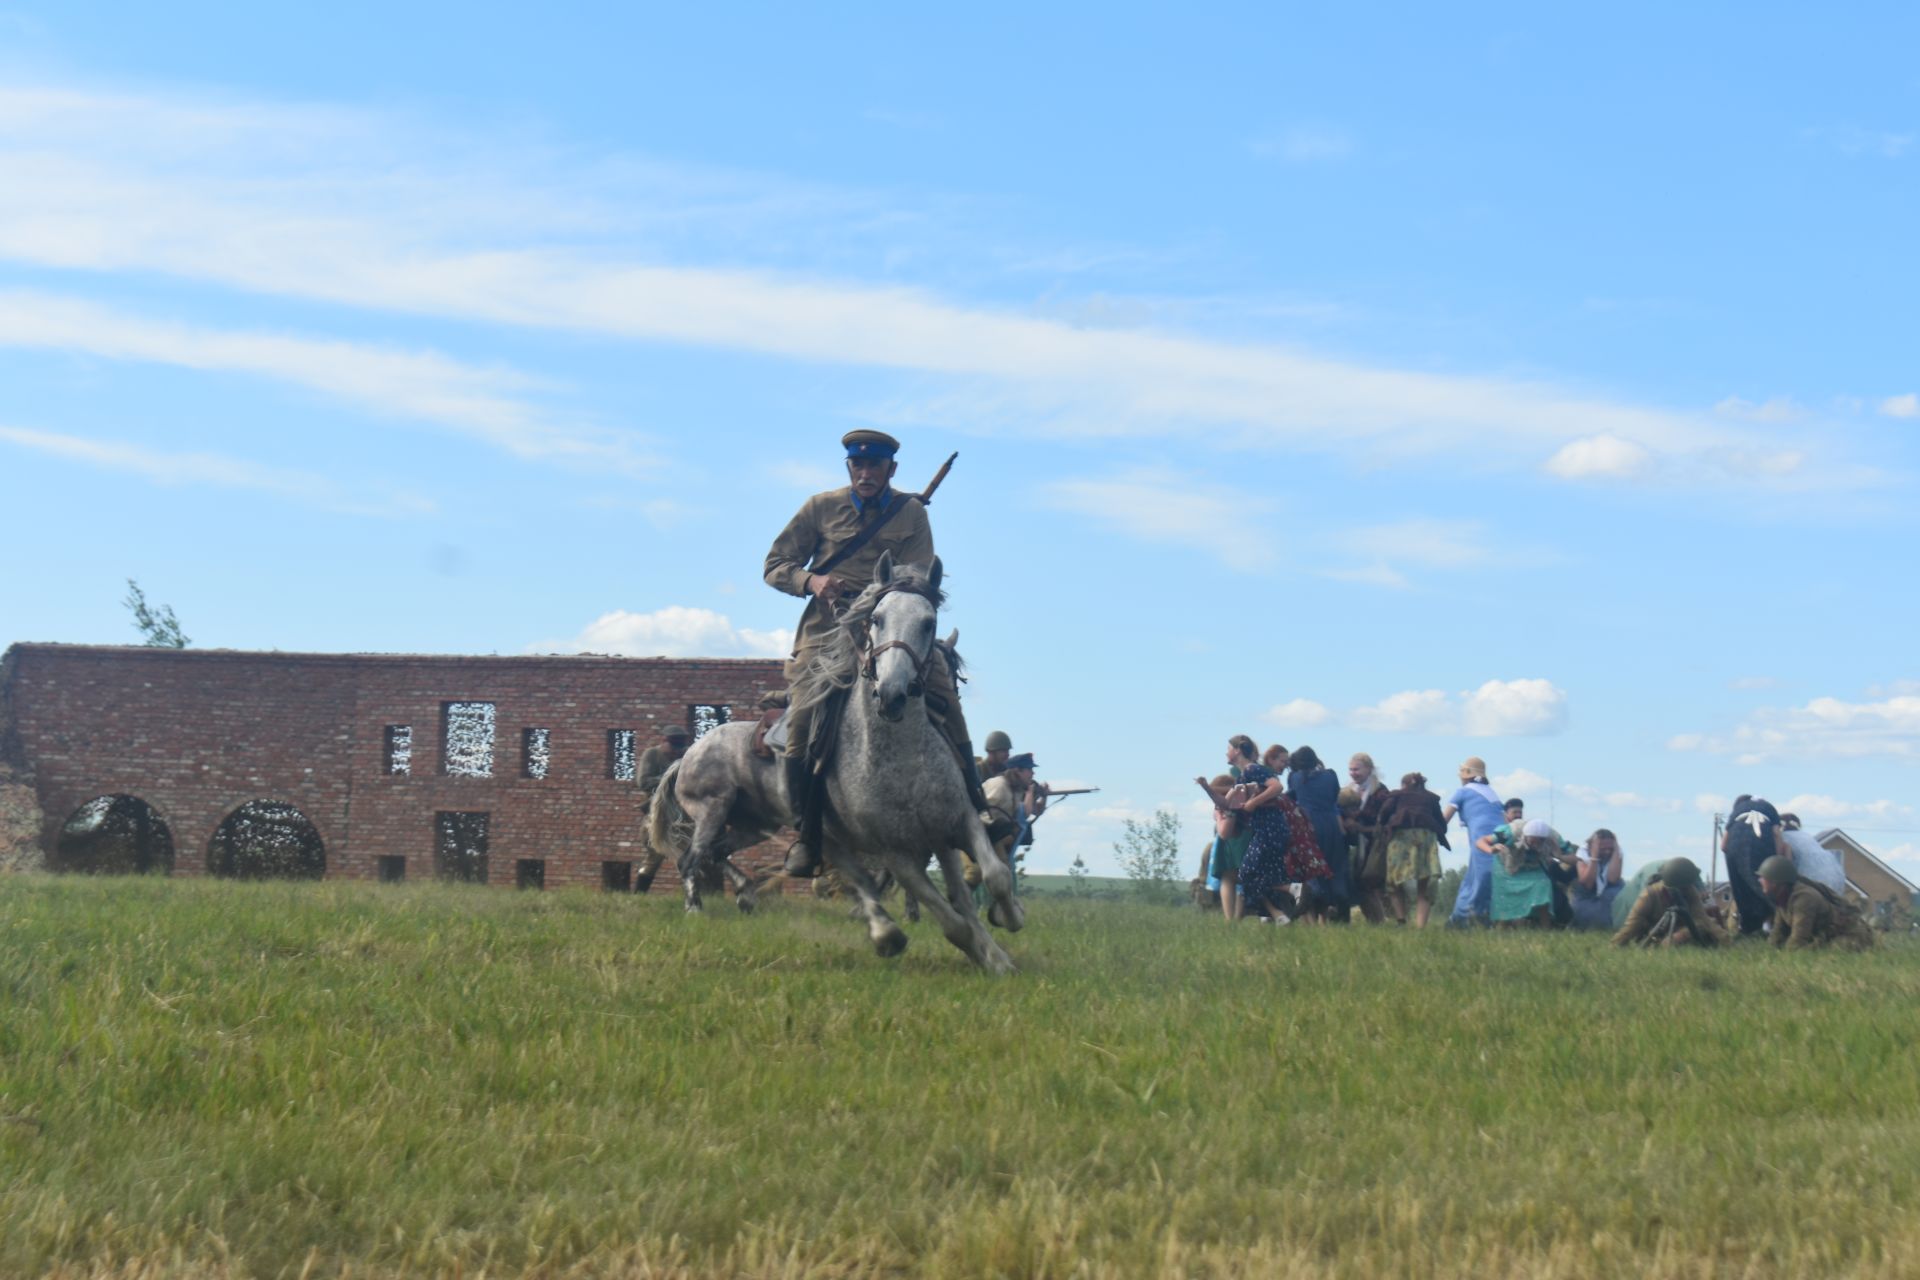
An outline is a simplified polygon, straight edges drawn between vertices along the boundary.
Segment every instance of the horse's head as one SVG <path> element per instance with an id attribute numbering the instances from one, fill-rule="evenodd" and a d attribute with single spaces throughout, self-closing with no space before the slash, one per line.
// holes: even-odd
<path id="1" fill-rule="evenodd" d="M 866 604 L 865 650 L 860 673 L 871 685 L 880 715 L 889 721 L 900 721 L 908 701 L 924 694 L 925 672 L 934 646 L 942 567 L 937 557 L 929 567 L 895 565 L 890 554 L 884 552 L 875 568 L 873 582 L 860 603 Z"/>

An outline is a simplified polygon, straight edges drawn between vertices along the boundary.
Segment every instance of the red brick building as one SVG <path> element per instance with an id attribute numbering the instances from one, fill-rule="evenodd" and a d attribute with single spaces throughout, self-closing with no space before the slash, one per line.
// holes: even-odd
<path id="1" fill-rule="evenodd" d="M 441 875 L 507 885 L 625 887 L 641 851 L 634 761 L 671 724 L 700 732 L 730 717 L 752 716 L 761 691 L 782 685 L 780 663 L 769 660 L 344 655 L 17 644 L 0 657 L 0 764 L 31 786 L 39 811 L 39 843 L 51 868 L 81 870 L 167 870 L 173 874 L 405 879 Z M 670 862 L 656 887 L 676 883 Z"/>

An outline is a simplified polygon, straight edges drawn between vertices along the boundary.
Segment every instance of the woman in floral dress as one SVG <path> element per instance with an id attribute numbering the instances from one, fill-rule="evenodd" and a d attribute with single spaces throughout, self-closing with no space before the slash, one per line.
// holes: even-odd
<path id="1" fill-rule="evenodd" d="M 1228 806 L 1243 813 L 1250 839 L 1240 868 L 1239 885 L 1248 906 L 1269 916 L 1276 923 L 1286 923 L 1290 918 L 1280 907 L 1289 879 L 1285 859 L 1289 843 L 1289 823 L 1281 806 L 1287 803 L 1278 776 L 1261 762 L 1256 745 L 1245 735 L 1237 735 L 1228 743 L 1228 763 L 1238 770 L 1239 784 L 1229 796 Z"/>

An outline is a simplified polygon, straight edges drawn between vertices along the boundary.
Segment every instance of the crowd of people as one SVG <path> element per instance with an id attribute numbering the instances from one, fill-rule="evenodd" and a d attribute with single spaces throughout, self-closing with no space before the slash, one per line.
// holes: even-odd
<path id="1" fill-rule="evenodd" d="M 1739 934 L 1768 934 L 1778 946 L 1870 946 L 1874 938 L 1859 910 L 1846 900 L 1844 874 L 1838 858 L 1767 801 L 1743 795 L 1734 804 L 1722 846 L 1734 905 L 1730 912 L 1706 899 L 1698 865 L 1676 857 L 1625 878 L 1621 842 L 1612 830 L 1599 828 L 1576 846 L 1544 819 L 1527 817 L 1524 798 L 1499 796 L 1477 756 L 1460 764 L 1457 789 L 1443 799 L 1419 772 L 1406 773 L 1390 788 L 1367 752 L 1351 756 L 1344 779 L 1310 747 L 1260 749 L 1250 737 L 1238 734 L 1227 742 L 1225 774 L 1195 779 L 1214 806 L 1214 829 L 1200 872 L 1229 924 L 1251 917 L 1273 923 L 1348 923 L 1356 910 L 1369 923 L 1407 923 L 1427 927 L 1455 817 L 1467 832 L 1466 865 L 1447 924 L 1608 931 L 1618 945 L 1721 945 Z"/>

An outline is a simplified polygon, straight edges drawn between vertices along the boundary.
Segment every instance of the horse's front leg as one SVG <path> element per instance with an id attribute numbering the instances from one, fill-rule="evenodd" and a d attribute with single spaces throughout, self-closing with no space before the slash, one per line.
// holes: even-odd
<path id="1" fill-rule="evenodd" d="M 869 936 L 878 954 L 886 959 L 897 956 L 907 948 L 909 938 L 886 911 L 880 899 L 878 887 L 857 855 L 828 841 L 825 850 L 826 860 L 839 872 L 843 880 L 854 892 L 867 924 Z"/>
<path id="2" fill-rule="evenodd" d="M 896 855 L 889 860 L 909 897 L 920 901 L 937 922 L 948 939 L 979 967 L 998 976 L 1015 972 L 1013 961 L 982 925 L 974 912 L 970 895 L 962 898 L 963 906 L 957 905 L 937 888 L 927 875 L 919 857 L 914 855 Z M 959 871 L 957 853 L 950 850 L 940 854 L 943 876 Z"/>

